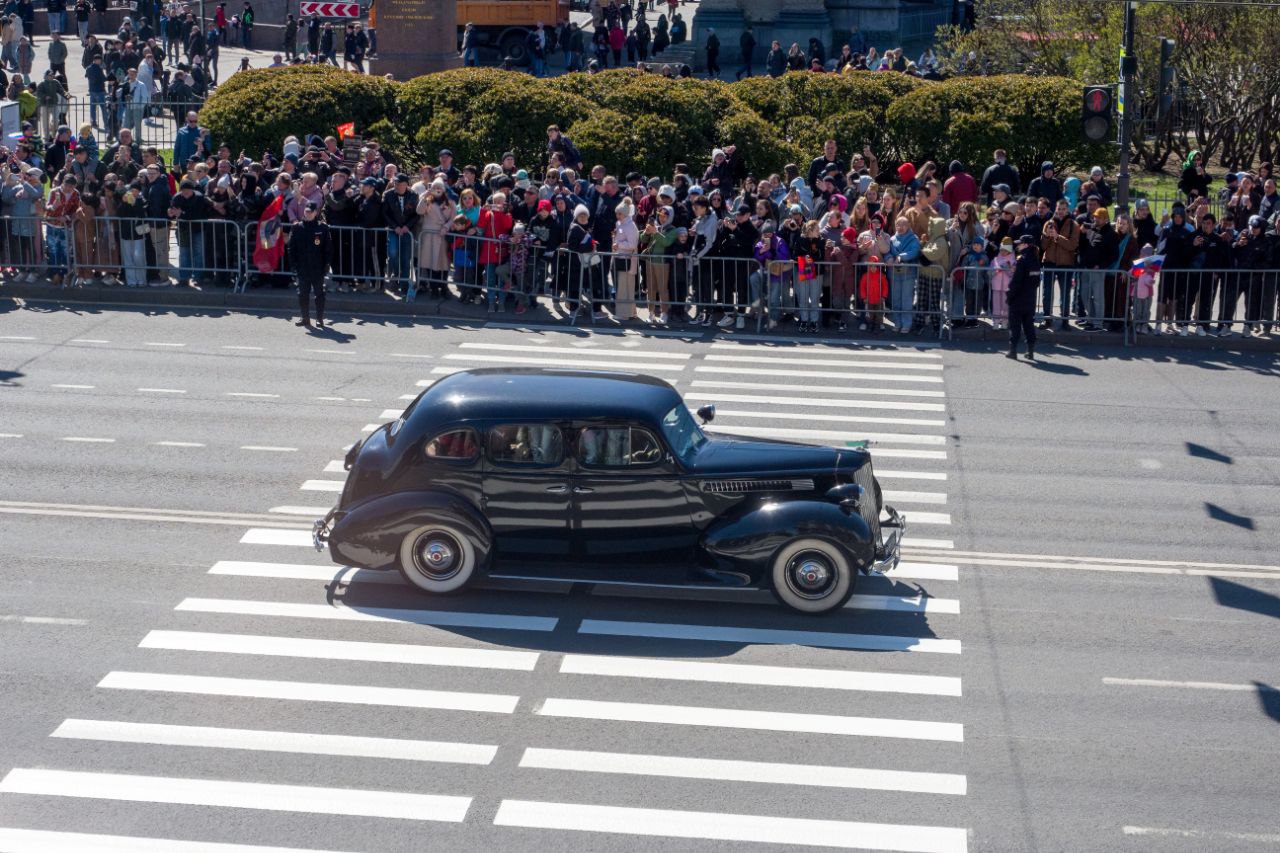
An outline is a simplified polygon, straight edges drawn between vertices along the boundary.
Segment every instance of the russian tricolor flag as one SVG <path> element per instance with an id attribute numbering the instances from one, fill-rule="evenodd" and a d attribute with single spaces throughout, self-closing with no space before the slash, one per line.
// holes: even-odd
<path id="1" fill-rule="evenodd" d="M 1152 255 L 1144 258 L 1140 258 L 1133 263 L 1131 270 L 1132 276 L 1139 277 L 1148 273 L 1153 274 L 1161 272 L 1164 256 L 1160 255 Z"/>

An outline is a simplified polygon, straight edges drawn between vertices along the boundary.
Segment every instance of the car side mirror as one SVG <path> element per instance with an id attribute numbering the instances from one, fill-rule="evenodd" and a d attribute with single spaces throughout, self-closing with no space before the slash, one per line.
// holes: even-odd
<path id="1" fill-rule="evenodd" d="M 716 408 L 714 404 L 707 404 L 700 407 L 695 412 L 704 425 L 714 420 L 716 412 Z"/>

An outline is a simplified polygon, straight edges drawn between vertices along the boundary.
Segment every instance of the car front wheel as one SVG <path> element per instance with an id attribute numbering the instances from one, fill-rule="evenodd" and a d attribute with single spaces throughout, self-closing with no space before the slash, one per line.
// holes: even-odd
<path id="1" fill-rule="evenodd" d="M 826 613 L 841 607 L 847 602 L 853 591 L 855 575 L 845 555 L 834 545 L 824 540 L 811 538 L 801 538 L 788 543 L 779 550 L 774 558 L 771 572 L 773 592 L 780 602 L 794 610 L 810 614 Z"/>
<path id="2" fill-rule="evenodd" d="M 435 594 L 451 593 L 464 588 L 474 577 L 477 565 L 476 551 L 468 537 L 455 527 L 442 523 L 433 523 L 416 528 L 405 536 L 400 547 L 397 564 L 399 571 L 408 583 L 424 592 Z"/>

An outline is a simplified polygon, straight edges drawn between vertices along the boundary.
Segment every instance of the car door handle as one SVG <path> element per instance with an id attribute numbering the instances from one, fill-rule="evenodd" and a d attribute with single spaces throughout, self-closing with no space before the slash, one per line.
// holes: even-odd
<path id="1" fill-rule="evenodd" d="M 573 494 L 589 494 L 594 492 L 594 489 L 590 488 L 582 487 L 573 487 Z"/>
<path id="2" fill-rule="evenodd" d="M 560 494 L 568 493 L 569 489 L 567 485 L 558 485 L 554 486 L 546 487 L 545 491 L 549 493 Z"/>

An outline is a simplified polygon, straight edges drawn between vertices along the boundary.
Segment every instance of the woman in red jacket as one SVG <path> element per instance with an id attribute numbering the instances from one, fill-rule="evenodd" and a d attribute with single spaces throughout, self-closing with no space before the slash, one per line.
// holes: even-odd
<path id="1" fill-rule="evenodd" d="M 484 271 L 484 282 L 487 294 L 488 311 L 495 314 L 505 301 L 505 294 L 500 294 L 499 286 L 504 290 L 510 286 L 507 276 L 508 242 L 513 226 L 513 217 L 507 210 L 507 200 L 505 194 L 499 192 L 492 195 L 488 203 L 480 212 L 477 223 L 478 230 L 481 241 L 479 261 Z"/>

